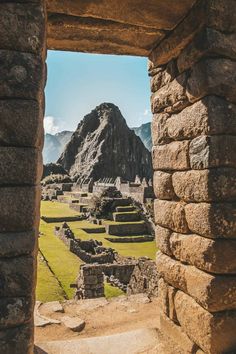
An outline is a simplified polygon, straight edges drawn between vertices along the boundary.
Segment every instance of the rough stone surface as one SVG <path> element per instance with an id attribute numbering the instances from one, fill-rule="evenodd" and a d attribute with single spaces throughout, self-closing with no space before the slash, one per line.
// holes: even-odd
<path id="1" fill-rule="evenodd" d="M 44 68 L 43 61 L 33 54 L 17 52 L 17 51 L 0 50 L 0 77 L 2 78 L 0 84 L 0 97 L 28 99 L 35 99 L 42 102 L 42 97 L 41 93 L 43 90 L 45 82 L 44 73 Z"/>
<path id="2" fill-rule="evenodd" d="M 178 323 L 175 310 L 174 299 L 177 289 L 174 288 L 166 283 L 163 278 L 160 278 L 158 284 L 158 295 L 160 303 L 162 310 L 168 318 L 177 323 Z"/>
<path id="3" fill-rule="evenodd" d="M 221 201 L 234 201 L 236 198 L 236 191 L 235 187 L 236 183 L 236 169 L 232 168 L 216 168 L 218 169 L 200 170 L 192 170 L 184 172 L 177 172 L 172 175 L 173 187 L 176 195 L 182 200 L 189 202 L 198 202 Z"/>
<path id="4" fill-rule="evenodd" d="M 37 0 L 38 4 L 10 3 L 0 3 L 0 21 L 1 25 L 0 48 L 21 51 L 25 52 L 40 53 L 42 46 L 44 38 L 44 25 L 45 19 L 41 16 L 42 12 L 42 4 Z M 9 24 L 12 27 L 9 31 Z"/>
<path id="5" fill-rule="evenodd" d="M 189 337 L 202 348 L 204 352 L 212 354 L 226 353 L 234 353 L 236 349 L 236 339 L 235 335 L 236 315 L 236 311 L 225 311 L 213 314 L 208 312 L 199 305 L 189 296 L 180 291 L 178 291 L 175 297 L 175 306 L 178 320 L 182 328 Z M 191 312 L 191 317 L 189 316 Z"/>
<path id="6" fill-rule="evenodd" d="M 2 258 L 0 261 L 0 267 L 1 271 L 0 278 L 0 282 L 1 286 L 0 291 L 0 297 L 7 297 L 5 296 L 14 297 L 21 297 L 30 296 L 31 292 L 35 285 L 35 276 L 36 270 L 34 269 L 35 265 L 35 261 L 33 257 L 27 256 L 20 256 L 22 257 L 8 258 Z"/>
<path id="7" fill-rule="evenodd" d="M 0 147 L 0 185 L 9 185 L 13 184 L 20 185 L 18 184 L 33 185 L 39 183 L 41 179 L 42 173 L 42 154 L 39 150 L 34 148 L 6 147 Z M 32 168 L 33 165 L 36 168 Z"/>
<path id="8" fill-rule="evenodd" d="M 171 61 L 164 67 L 160 67 L 149 71 L 149 75 L 152 76 L 151 81 L 151 92 L 155 92 L 165 85 L 170 83 L 173 79 L 175 79 L 178 74 L 177 66 L 175 61 Z"/>
<path id="9" fill-rule="evenodd" d="M 68 328 L 75 332 L 81 332 L 85 326 L 85 321 L 77 317 L 63 316 L 62 319 L 63 324 Z"/>
<path id="10" fill-rule="evenodd" d="M 204 136 L 198 137 L 192 140 L 189 147 L 190 164 L 192 169 L 200 169 L 224 166 L 232 167 L 236 167 L 236 155 L 231 152 L 236 150 L 236 137 L 227 135 L 225 136 Z"/>
<path id="11" fill-rule="evenodd" d="M 176 324 L 165 315 L 161 313 L 160 318 L 160 328 L 161 332 L 166 333 L 168 337 L 170 337 L 173 341 L 177 343 L 178 346 L 182 349 L 183 353 L 190 354 L 195 352 L 197 347 L 197 346 L 186 334 L 180 326 Z"/>
<path id="12" fill-rule="evenodd" d="M 31 318 L 32 313 L 33 309 L 33 303 L 32 298 L 26 297 L 18 297 L 20 298 L 11 297 L 13 298 L 8 297 L 0 299 L 0 310 L 1 314 L 0 323 L 0 329 L 9 327 L 16 326 L 23 324 L 29 321 Z"/>
<path id="13" fill-rule="evenodd" d="M 150 178 L 152 175 L 151 154 L 145 147 L 141 141 L 127 125 L 119 109 L 115 105 L 108 103 L 104 103 L 97 107 L 81 121 L 77 129 L 72 136 L 63 153 L 58 161 L 65 169 L 69 171 L 70 176 L 75 179 L 93 178 L 96 180 L 106 177 L 115 177 L 119 176 L 127 180 L 134 180 L 136 176 Z"/>
<path id="14" fill-rule="evenodd" d="M 174 199 L 176 195 L 175 194 L 172 184 L 172 175 L 173 174 L 160 171 L 155 171 L 154 174 L 153 178 L 153 182 L 154 192 L 157 198 L 161 199 L 165 199 L 169 200 Z"/>
<path id="15" fill-rule="evenodd" d="M 153 169 L 156 170 L 186 170 L 190 168 L 189 157 L 188 153 L 189 149 L 189 141 L 178 141 L 168 144 L 164 145 L 154 146 L 152 151 L 153 157 Z"/>
<path id="16" fill-rule="evenodd" d="M 207 95 L 213 94 L 224 97 L 228 100 L 232 102 L 236 102 L 236 90 L 235 86 L 236 74 L 236 63 L 228 59 L 204 59 L 192 67 L 190 76 L 187 82 L 186 93 L 190 102 L 194 102 Z"/>
<path id="17" fill-rule="evenodd" d="M 39 103 L 33 100 L 11 99 L 0 99 L 0 146 L 12 146 L 37 147 L 41 147 L 43 143 L 43 115 L 42 110 Z"/>
<path id="18" fill-rule="evenodd" d="M 32 327 L 32 323 L 28 323 L 28 324 L 2 330 L 0 330 L 0 346 L 2 353 L 7 354 L 19 353 L 20 354 L 31 354 L 33 351 L 33 346 Z"/>
<path id="19" fill-rule="evenodd" d="M 183 50 L 178 58 L 177 62 L 178 68 L 180 72 L 184 71 L 190 68 L 198 61 L 203 57 L 208 56 L 221 56 L 222 52 L 224 53 L 224 57 L 227 57 L 232 59 L 236 59 L 236 34 L 234 33 L 225 34 L 215 30 L 211 28 L 203 28 L 193 39 L 189 45 Z"/>
<path id="20" fill-rule="evenodd" d="M 213 238 L 236 238 L 236 209 L 235 204 L 227 203 L 190 203 L 185 206 L 185 213 L 188 226 L 191 231 L 206 237 Z"/>
<path id="21" fill-rule="evenodd" d="M 236 309 L 236 276 L 214 275 L 201 271 L 193 266 L 185 265 L 159 252 L 158 251 L 156 260 L 157 264 L 157 268 L 160 275 L 166 282 L 190 295 L 203 307 L 208 311 L 213 312 Z"/>
<path id="22" fill-rule="evenodd" d="M 164 253 L 173 256 L 177 259 L 185 263 L 194 265 L 198 268 L 212 273 L 223 274 L 236 274 L 236 241 L 224 239 L 219 239 L 215 240 L 206 238 L 195 234 L 187 235 L 176 233 L 172 233 L 167 229 L 159 227 L 158 226 L 157 233 L 159 249 Z"/>
<path id="23" fill-rule="evenodd" d="M 154 145 L 168 143 L 173 140 L 177 140 L 192 139 L 197 137 L 200 135 L 205 135 L 236 134 L 236 106 L 219 97 L 213 96 L 207 96 L 190 106 L 186 108 L 177 114 L 169 115 L 165 113 L 156 114 L 153 116 L 152 127 L 152 136 Z"/>
<path id="24" fill-rule="evenodd" d="M 187 77 L 186 73 L 183 73 L 175 79 L 164 86 L 156 92 L 151 96 L 151 105 L 153 113 L 157 113 L 165 110 L 168 114 L 169 113 L 177 112 L 184 108 L 189 104 L 188 99 L 186 95 L 186 91 Z"/>
<path id="25" fill-rule="evenodd" d="M 170 229 L 177 232 L 188 233 L 189 231 L 185 216 L 185 203 L 183 202 L 166 201 L 162 200 L 155 200 L 154 204 L 154 208 L 155 222 L 159 225 Z"/>
<path id="26" fill-rule="evenodd" d="M 31 230 L 38 224 L 39 220 L 40 189 L 40 187 L 0 187 L 0 197 L 1 201 L 0 210 L 0 232 L 15 232 Z"/>
<path id="27" fill-rule="evenodd" d="M 5 233 L 0 233 L 0 257 L 8 257 L 26 255 L 31 254 L 34 252 L 35 246 L 37 242 L 37 234 L 39 233 L 34 230 L 30 231 L 22 232 L 17 232 L 11 233 L 13 232 Z"/>

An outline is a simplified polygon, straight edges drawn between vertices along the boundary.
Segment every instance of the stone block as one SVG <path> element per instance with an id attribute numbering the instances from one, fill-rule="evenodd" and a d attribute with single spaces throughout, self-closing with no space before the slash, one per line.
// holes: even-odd
<path id="1" fill-rule="evenodd" d="M 30 296 L 35 286 L 36 278 L 35 261 L 33 257 L 27 256 L 23 256 L 21 257 L 0 259 L 0 285 L 1 283 L 0 292 L 0 297 L 25 297 Z"/>
<path id="2" fill-rule="evenodd" d="M 211 354 L 230 353 L 234 353 L 236 349 L 236 338 L 235 334 L 236 320 L 236 311 L 226 311 L 214 313 L 210 313 L 204 309 L 189 296 L 180 291 L 179 290 L 175 296 L 175 306 L 178 320 L 183 330 L 189 337 L 193 341 L 198 344 L 201 349 L 205 352 Z"/>
<path id="3" fill-rule="evenodd" d="M 5 298 L 1 298 L 0 301 L 0 311 L 1 315 L 0 322 L 0 330 L 7 327 L 18 326 L 25 323 L 29 322 L 31 318 L 33 310 L 33 303 L 34 303 L 31 297 L 21 297 L 17 298 L 13 297 L 7 297 Z"/>
<path id="4" fill-rule="evenodd" d="M 181 290 L 193 297 L 200 305 L 210 312 L 215 312 L 227 310 L 236 310 L 236 276 L 218 275 L 209 274 L 189 265 L 185 265 L 180 262 L 165 255 L 158 251 L 156 261 L 157 265 L 157 269 L 163 279 L 172 286 Z"/>
<path id="5" fill-rule="evenodd" d="M 216 135 L 227 134 L 231 135 L 236 134 L 236 107 L 234 104 L 230 104 L 225 99 L 214 96 L 207 96 L 176 114 L 170 115 L 161 113 L 153 116 L 152 129 L 153 141 L 154 145 L 168 143 L 173 140 L 177 140 L 192 139 L 197 137 L 200 135 Z"/>
<path id="6" fill-rule="evenodd" d="M 0 99 L 0 145 L 13 146 L 36 147 L 41 147 L 43 143 L 43 111 L 41 105 L 37 102 L 33 100 L 29 100 L 15 99 L 6 100 Z"/>
<path id="7" fill-rule="evenodd" d="M 33 353 L 33 349 L 34 345 L 33 340 L 33 329 L 34 331 L 33 323 L 28 323 L 28 324 L 15 327 L 2 330 L 0 330 L 0 346 L 2 353 L 7 354 L 11 354 L 15 353 L 20 354 L 29 354 Z"/>
<path id="8" fill-rule="evenodd" d="M 0 86 L 0 97 L 28 99 L 34 99 L 40 101 L 41 103 L 43 99 L 42 94 L 44 88 L 45 82 L 45 76 L 43 60 L 33 54 L 17 52 L 17 51 L 0 50 L 0 75 L 1 79 Z"/>
<path id="9" fill-rule="evenodd" d="M 211 28 L 204 27 L 201 31 L 196 34 L 193 39 L 189 44 L 180 54 L 177 61 L 178 69 L 181 73 L 182 72 L 190 68 L 203 57 L 208 56 L 222 56 L 222 53 L 226 57 L 233 59 L 236 59 L 236 33 L 223 33 L 215 30 Z"/>
<path id="10" fill-rule="evenodd" d="M 149 57 L 152 64 L 151 67 L 163 65 L 167 63 L 174 58 L 177 58 L 185 47 L 192 42 L 195 34 L 198 33 L 200 29 L 206 26 L 223 32 L 230 33 L 235 32 L 236 28 L 235 1 L 233 0 L 212 0 L 208 1 L 202 0 L 195 3 L 188 15 L 179 24 L 172 32 L 171 35 L 167 36 L 151 53 Z"/>
<path id="11" fill-rule="evenodd" d="M 156 92 L 152 94 L 151 99 L 151 105 L 153 113 L 158 113 L 164 111 L 168 113 L 178 112 L 179 111 L 186 107 L 189 103 L 188 99 L 186 95 L 187 75 L 185 72 L 175 79 L 164 86 Z"/>
<path id="12" fill-rule="evenodd" d="M 185 206 L 185 213 L 188 226 L 191 231 L 200 235 L 210 238 L 236 238 L 236 208 L 234 203 L 190 203 Z"/>
<path id="13" fill-rule="evenodd" d="M 1 202 L 0 207 L 0 232 L 21 232 L 34 229 L 34 227 L 38 225 L 39 221 L 39 216 L 40 198 L 41 192 L 40 187 L 0 187 L 0 196 Z"/>
<path id="14" fill-rule="evenodd" d="M 236 169 L 232 168 L 215 168 L 217 169 L 201 170 L 193 170 L 181 172 L 177 172 L 173 174 L 172 179 L 173 183 L 173 187 L 176 195 L 182 200 L 189 202 L 199 202 L 222 201 L 234 201 L 236 198 L 236 191 L 235 187 L 236 183 Z M 155 174 L 154 176 L 154 182 L 155 180 Z"/>
<path id="15" fill-rule="evenodd" d="M 0 185 L 24 185 L 34 185 L 40 182 L 42 176 L 43 168 L 42 154 L 40 150 L 35 148 L 8 147 L 0 147 Z"/>
<path id="16" fill-rule="evenodd" d="M 236 155 L 234 152 L 236 149 L 236 137 L 228 135 L 223 136 L 200 136 L 192 140 L 189 146 L 189 150 L 190 164 L 192 169 L 202 169 L 216 167 L 236 167 Z"/>
<path id="17" fill-rule="evenodd" d="M 231 102 L 236 103 L 236 89 L 235 85 L 236 77 L 236 62 L 228 59 L 220 59 L 203 59 L 195 65 L 194 65 L 192 69 L 189 77 L 187 81 L 186 92 L 187 97 L 190 102 L 194 102 L 200 99 L 205 96 L 210 95 L 215 95 L 219 96 L 224 97 Z"/>
<path id="18" fill-rule="evenodd" d="M 175 79 L 178 74 L 177 65 L 176 66 L 176 61 L 171 61 L 164 67 L 160 67 L 156 69 L 155 74 L 152 73 L 151 76 L 152 76 L 151 81 L 151 91 L 154 92 L 155 92 L 165 85 L 170 83 L 173 79 Z"/>
<path id="19" fill-rule="evenodd" d="M 44 8 L 41 2 L 38 0 L 38 4 L 10 3 L 0 3 L 0 21 L 1 25 L 0 34 L 0 48 L 8 49 L 13 50 L 25 52 L 37 53 L 41 53 L 44 42 L 45 32 L 45 19 Z"/>
<path id="20" fill-rule="evenodd" d="M 0 233 L 0 257 L 8 257 L 26 255 L 32 254 L 34 252 L 36 244 L 37 244 L 37 239 L 38 231 L 32 230 L 32 231 L 8 233 Z"/>
<path id="21" fill-rule="evenodd" d="M 164 314 L 160 314 L 160 331 L 165 334 L 182 349 L 182 353 L 187 354 L 191 354 L 196 352 L 197 346 L 187 335 L 181 327 L 181 326 L 177 325 Z"/>
<path id="22" fill-rule="evenodd" d="M 164 145 L 154 146 L 152 151 L 153 161 L 153 170 L 167 170 L 171 171 L 178 170 L 186 170 L 190 168 L 189 157 L 189 144 L 190 142 L 185 140 L 185 141 L 172 142 L 169 144 Z"/>
<path id="23" fill-rule="evenodd" d="M 179 202 L 159 200 L 155 200 L 154 204 L 154 208 L 155 222 L 159 225 L 170 229 L 174 231 L 184 233 L 188 233 L 189 231 L 185 216 L 185 203 L 183 202 Z"/>
<path id="24" fill-rule="evenodd" d="M 174 299 L 177 289 L 176 289 L 169 285 L 168 285 L 161 277 L 158 282 L 158 296 L 160 304 L 160 306 L 162 310 L 168 318 L 175 322 L 177 322 L 177 320 L 174 303 Z"/>
<path id="25" fill-rule="evenodd" d="M 168 255 L 172 256 L 172 252 L 170 248 L 170 244 L 169 240 L 172 233 L 172 232 L 170 229 L 161 227 L 162 226 L 156 225 L 155 230 L 155 234 L 157 246 L 162 252 Z"/>
<path id="26" fill-rule="evenodd" d="M 215 240 L 206 238 L 195 234 L 189 235 L 174 233 L 169 235 L 163 231 L 158 233 L 161 234 L 163 239 L 159 244 L 159 248 L 163 253 L 174 256 L 174 257 L 182 262 L 193 265 L 202 270 L 213 273 L 220 274 L 236 274 L 236 240 L 220 239 Z"/>
<path id="27" fill-rule="evenodd" d="M 170 200 L 175 198 L 176 196 L 173 188 L 172 181 L 172 174 L 170 173 L 159 171 L 155 171 L 154 173 L 153 180 L 153 184 L 154 192 L 157 198 L 160 199 L 165 199 Z"/>

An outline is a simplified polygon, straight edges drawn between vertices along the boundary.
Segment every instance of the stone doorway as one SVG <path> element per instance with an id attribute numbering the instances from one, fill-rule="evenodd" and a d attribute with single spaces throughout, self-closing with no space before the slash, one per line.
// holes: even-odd
<path id="1" fill-rule="evenodd" d="M 1 68 L 0 98 L 1 188 L 0 239 L 1 261 L 1 294 L 0 307 L 2 311 L 1 323 L 0 353 L 33 353 L 33 326 L 32 319 L 36 271 L 37 237 L 39 218 L 40 190 L 39 185 L 42 169 L 41 153 L 43 142 L 44 90 L 46 76 L 45 62 L 46 48 L 106 53 L 140 55 L 149 56 L 152 94 L 153 128 L 153 143 L 154 184 L 157 197 L 155 215 L 160 253 L 157 258 L 157 266 L 162 278 L 159 286 L 162 312 L 160 331 L 164 342 L 172 343 L 182 353 L 222 353 L 235 351 L 236 295 L 235 235 L 236 229 L 235 206 L 236 155 L 235 92 L 236 82 L 235 71 L 235 1 L 211 0 L 185 0 L 177 2 L 167 1 L 129 1 L 102 3 L 92 1 L 86 2 L 60 1 L 21 0 L 12 2 L 6 1 L 0 3 L 1 30 L 0 49 Z"/>

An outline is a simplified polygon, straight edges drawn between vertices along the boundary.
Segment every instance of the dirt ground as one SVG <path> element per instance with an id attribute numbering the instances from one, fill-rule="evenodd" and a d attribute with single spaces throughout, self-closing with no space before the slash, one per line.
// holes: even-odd
<path id="1" fill-rule="evenodd" d="M 103 298 L 91 300 L 65 301 L 62 304 L 64 311 L 64 313 L 52 311 L 52 307 L 50 303 L 42 304 L 39 309 L 40 315 L 59 320 L 64 316 L 78 317 L 85 321 L 85 328 L 79 333 L 74 332 L 70 329 L 66 328 L 63 324 L 51 324 L 44 327 L 35 327 L 35 343 L 40 342 L 80 338 L 108 335 L 123 332 L 140 328 L 157 328 L 158 326 L 159 308 L 158 299 L 156 298 L 149 299 L 146 295 L 139 294 L 128 297 L 122 296 L 107 300 Z"/>

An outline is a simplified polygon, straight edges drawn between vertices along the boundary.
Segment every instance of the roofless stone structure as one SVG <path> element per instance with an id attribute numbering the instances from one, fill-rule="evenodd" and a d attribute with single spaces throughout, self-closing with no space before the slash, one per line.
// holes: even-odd
<path id="1" fill-rule="evenodd" d="M 0 353 L 15 354 L 33 353 L 33 316 L 40 195 L 39 183 L 42 171 L 41 153 L 43 141 L 44 91 L 46 77 L 45 61 L 47 49 L 69 50 L 96 53 L 126 54 L 148 56 L 150 60 L 149 71 L 151 78 L 153 122 L 152 128 L 153 140 L 154 189 L 158 200 L 155 205 L 156 234 L 160 252 L 157 257 L 157 266 L 161 276 L 159 287 L 161 300 L 160 339 L 174 349 L 174 353 L 199 353 L 216 354 L 236 351 L 236 206 L 236 105 L 236 1 L 232 0 L 148 0 L 94 1 L 53 0 L 46 2 L 42 0 L 5 0 L 0 2 L 0 157 L 0 258 Z"/>

